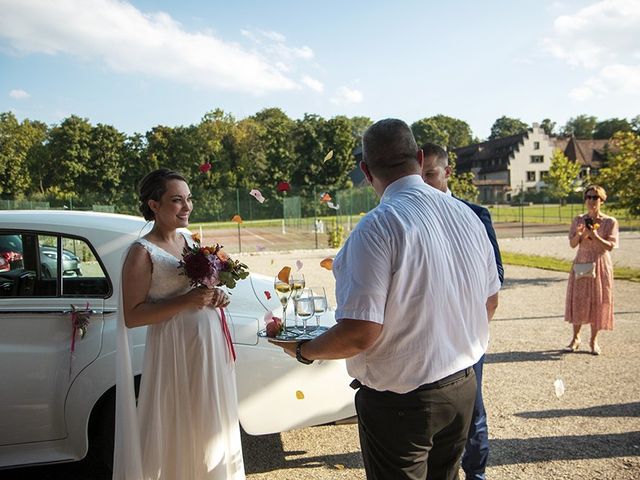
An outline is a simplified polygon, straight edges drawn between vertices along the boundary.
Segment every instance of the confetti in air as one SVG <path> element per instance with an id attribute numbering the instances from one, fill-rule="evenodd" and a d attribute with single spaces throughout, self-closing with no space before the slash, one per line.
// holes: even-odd
<path id="1" fill-rule="evenodd" d="M 252 196 L 260 203 L 264 203 L 265 199 L 259 190 L 255 189 L 253 189 L 248 193 Z"/>
<path id="2" fill-rule="evenodd" d="M 277 276 L 277 278 L 281 281 L 285 283 L 289 283 L 289 279 L 291 271 L 291 268 L 288 266 L 284 266 L 280 271 Z"/>
<path id="3" fill-rule="evenodd" d="M 212 166 L 210 162 L 206 162 L 202 164 L 199 167 L 200 172 L 204 174 L 208 173 L 211 170 Z"/>
<path id="4" fill-rule="evenodd" d="M 231 221 L 239 224 L 243 223 L 242 219 L 240 215 L 236 214 L 231 219 Z"/>
<path id="5" fill-rule="evenodd" d="M 560 398 L 565 392 L 565 387 L 562 379 L 556 379 L 554 383 L 555 393 L 558 398 Z"/>
<path id="6" fill-rule="evenodd" d="M 335 205 L 331 202 L 327 202 L 327 206 L 332 209 L 337 210 L 341 207 L 340 206 L 339 204 L 335 204 Z"/>
<path id="7" fill-rule="evenodd" d="M 332 200 L 332 197 L 327 192 L 323 192 L 320 197 L 320 202 L 323 203 L 328 202 Z"/>
<path id="8" fill-rule="evenodd" d="M 324 158 L 323 163 L 324 163 L 331 159 L 332 158 L 334 153 L 333 150 L 330 150 L 326 155 Z"/>
<path id="9" fill-rule="evenodd" d="M 332 270 L 333 260 L 333 258 L 327 257 L 320 262 L 320 266 L 330 271 Z"/>
<path id="10" fill-rule="evenodd" d="M 281 181 L 283 182 L 279 182 L 277 186 L 277 190 L 280 192 L 285 192 L 290 190 L 290 184 L 287 182 Z"/>

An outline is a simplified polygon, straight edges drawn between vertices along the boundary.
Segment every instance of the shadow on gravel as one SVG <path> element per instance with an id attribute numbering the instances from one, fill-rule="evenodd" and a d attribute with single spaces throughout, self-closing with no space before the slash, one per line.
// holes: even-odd
<path id="1" fill-rule="evenodd" d="M 340 454 L 298 458 L 294 457 L 305 455 L 307 451 L 285 451 L 279 434 L 252 436 L 242 431 L 242 443 L 246 474 L 263 473 L 271 471 L 292 468 L 312 468 L 325 467 L 335 469 L 363 468 L 362 459 L 360 452 L 356 452 Z"/>
<path id="2" fill-rule="evenodd" d="M 490 439 L 490 454 L 489 466 L 495 466 L 528 463 L 541 463 L 559 460 L 573 460 L 607 458 L 630 456 L 640 456 L 640 432 L 628 432 L 628 433 L 547 437 L 520 439 Z"/>
<path id="3" fill-rule="evenodd" d="M 485 356 L 485 363 L 499 363 L 522 362 L 541 361 L 560 360 L 566 354 L 561 350 L 549 350 L 545 351 L 514 351 L 510 352 L 488 353 Z"/>
<path id="4" fill-rule="evenodd" d="M 547 418 L 556 418 L 573 416 L 594 417 L 640 417 L 640 402 L 597 406 L 579 409 L 557 409 L 542 411 L 521 412 L 515 415 L 520 417 L 540 419 Z"/>

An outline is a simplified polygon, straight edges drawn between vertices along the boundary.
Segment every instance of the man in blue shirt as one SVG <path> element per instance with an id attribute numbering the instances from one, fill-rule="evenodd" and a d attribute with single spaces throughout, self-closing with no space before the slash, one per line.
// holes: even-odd
<path id="1" fill-rule="evenodd" d="M 484 356 L 473 366 L 476 375 L 477 389 L 473 415 L 462 460 L 462 467 L 468 480 L 484 480 L 489 450 L 487 419 L 482 394 L 482 377 Z M 426 143 L 422 147 L 424 157 L 423 172 L 423 180 L 431 186 L 451 196 L 452 194 L 448 187 L 448 179 L 452 173 L 448 161 L 448 153 L 441 147 L 432 143 Z M 499 280 L 502 284 L 504 280 L 504 274 L 499 247 L 488 208 L 458 199 L 470 207 L 483 223 L 494 251 Z"/>

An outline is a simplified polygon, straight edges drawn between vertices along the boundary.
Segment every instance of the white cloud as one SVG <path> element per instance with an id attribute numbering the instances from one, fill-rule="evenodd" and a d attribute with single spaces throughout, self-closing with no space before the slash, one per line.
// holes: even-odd
<path id="1" fill-rule="evenodd" d="M 640 2 L 636 0 L 601 0 L 579 10 L 575 14 L 559 16 L 554 20 L 553 34 L 542 42 L 550 53 L 570 65 L 590 72 L 582 84 L 573 88 L 569 94 L 570 98 L 576 101 L 584 101 L 594 98 L 603 98 L 606 94 L 621 93 L 636 96 L 640 95 L 640 45 L 638 34 L 640 30 Z"/>
<path id="2" fill-rule="evenodd" d="M 574 14 L 560 16 L 555 19 L 553 27 L 553 35 L 544 40 L 545 45 L 552 54 L 572 64 L 589 68 L 596 68 L 611 62 L 624 62 L 640 53 L 640 42 L 638 42 L 638 33 L 640 29 L 640 3 L 636 0 L 602 0 L 579 10 Z"/>
<path id="3" fill-rule="evenodd" d="M 251 40 L 259 50 L 265 53 L 269 58 L 273 58 L 282 62 L 291 62 L 299 59 L 306 60 L 311 60 L 314 56 L 313 50 L 309 46 L 295 47 L 291 47 L 286 44 L 286 37 L 278 32 L 258 30 L 253 31 L 247 30 L 241 30 L 242 35 Z"/>
<path id="4" fill-rule="evenodd" d="M 362 92 L 356 89 L 352 89 L 345 86 L 342 86 L 338 88 L 336 95 L 331 100 L 332 103 L 339 105 L 344 105 L 348 104 L 361 103 L 364 98 Z"/>
<path id="5" fill-rule="evenodd" d="M 24 90 L 18 89 L 14 89 L 9 92 L 9 97 L 18 100 L 26 99 L 30 97 L 30 94 Z"/>
<path id="6" fill-rule="evenodd" d="M 568 96 L 574 100 L 580 102 L 591 99 L 592 97 L 601 98 L 608 94 L 616 94 L 628 96 L 637 95 L 640 91 L 640 66 L 631 66 L 619 64 L 604 66 L 596 75 L 589 78 L 580 86 L 573 89 Z"/>
<path id="7" fill-rule="evenodd" d="M 20 54 L 41 53 L 53 55 L 62 54 L 103 63 L 113 70 L 129 73 L 139 73 L 171 80 L 202 88 L 224 89 L 257 93 L 301 88 L 276 62 L 281 59 L 244 48 L 239 44 L 222 40 L 209 32 L 190 32 L 165 12 L 145 13 L 125 1 L 111 0 L 24 0 L 18 1 L 0 0 L 0 38 L 4 37 L 14 52 Z M 274 32 L 265 32 L 263 36 L 288 55 L 291 60 L 311 58 L 314 54 L 309 47 L 293 48 L 286 46 L 284 37 Z"/>
<path id="8" fill-rule="evenodd" d="M 311 89 L 317 92 L 322 93 L 324 90 L 324 85 L 319 81 L 306 75 L 304 75 L 301 80 L 302 83 Z"/>

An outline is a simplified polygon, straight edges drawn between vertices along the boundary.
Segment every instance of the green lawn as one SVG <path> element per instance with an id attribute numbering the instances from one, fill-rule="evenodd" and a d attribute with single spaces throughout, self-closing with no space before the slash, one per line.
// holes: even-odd
<path id="1" fill-rule="evenodd" d="M 507 252 L 502 252 L 501 256 L 504 264 L 529 267 L 555 271 L 568 272 L 571 270 L 572 262 L 567 260 L 550 257 Z M 620 280 L 627 280 L 636 282 L 640 282 L 640 269 L 636 269 L 627 267 L 614 267 L 614 278 Z"/>

